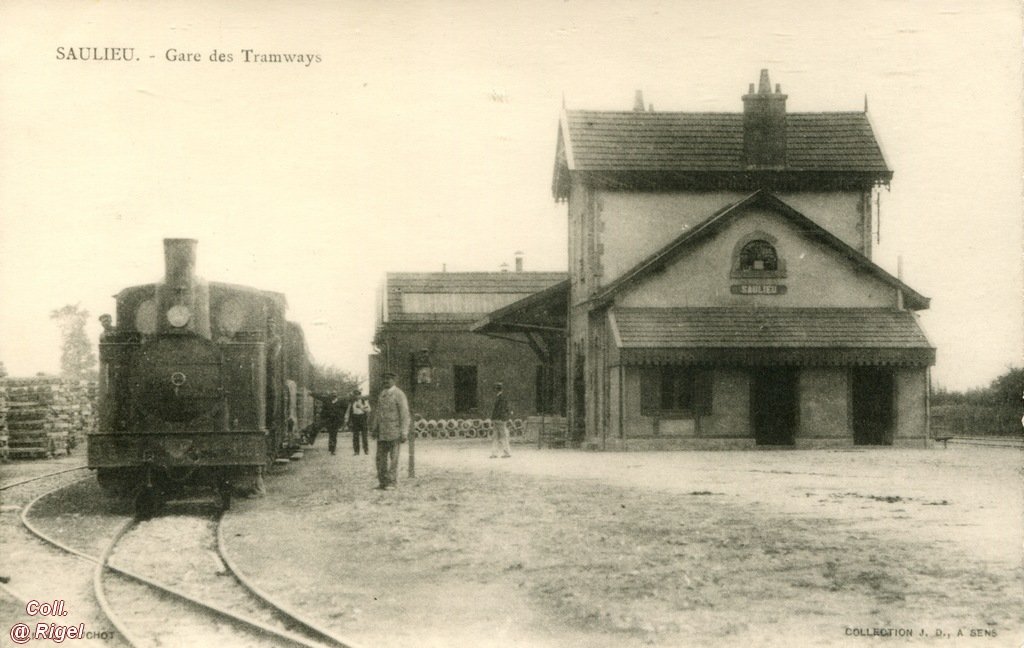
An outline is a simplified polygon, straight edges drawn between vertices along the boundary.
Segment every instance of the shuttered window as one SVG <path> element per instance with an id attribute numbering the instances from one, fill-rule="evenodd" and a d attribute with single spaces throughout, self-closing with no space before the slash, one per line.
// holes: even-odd
<path id="1" fill-rule="evenodd" d="M 646 416 L 679 417 L 710 414 L 712 409 L 712 370 L 678 365 L 668 365 L 657 367 L 644 367 L 641 373 L 641 414 Z"/>

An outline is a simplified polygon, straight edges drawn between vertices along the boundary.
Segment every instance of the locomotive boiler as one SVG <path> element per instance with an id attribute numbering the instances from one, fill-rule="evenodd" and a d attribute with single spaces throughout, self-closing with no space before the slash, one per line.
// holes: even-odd
<path id="1" fill-rule="evenodd" d="M 116 296 L 116 327 L 107 322 L 100 343 L 99 425 L 88 437 L 88 466 L 96 471 L 100 486 L 111 493 L 135 496 L 139 513 L 151 515 L 163 501 L 198 487 L 213 488 L 219 494 L 222 506 L 229 506 L 232 492 L 260 492 L 264 467 L 297 455 L 300 447 L 300 433 L 312 420 L 312 404 L 308 394 L 311 368 L 301 327 L 285 319 L 286 302 L 283 294 L 236 285 L 204 281 L 195 274 L 197 241 L 190 239 L 164 239 L 165 276 L 161 282 L 124 288 Z"/>

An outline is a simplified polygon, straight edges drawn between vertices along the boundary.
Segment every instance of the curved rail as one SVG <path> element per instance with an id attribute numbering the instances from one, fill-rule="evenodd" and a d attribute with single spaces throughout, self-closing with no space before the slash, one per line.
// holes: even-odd
<path id="1" fill-rule="evenodd" d="M 28 515 L 33 506 L 47 496 L 70 485 L 68 484 L 48 491 L 38 496 L 22 509 L 20 516 L 23 525 L 34 535 L 59 549 L 83 559 L 98 564 L 94 576 L 94 586 L 101 609 L 118 631 L 122 632 L 129 643 L 136 643 L 115 618 L 109 614 L 109 604 L 102 592 L 102 586 L 99 582 L 104 570 L 108 570 L 157 590 L 208 612 L 225 618 L 239 625 L 258 630 L 290 644 L 310 648 L 325 648 L 329 646 L 340 648 L 359 648 L 350 642 L 339 640 L 262 595 L 250 590 L 253 594 L 271 608 L 277 614 L 301 627 L 310 629 L 311 633 L 328 640 L 327 644 L 309 640 L 305 637 L 268 625 L 260 621 L 222 608 L 195 598 L 171 586 L 163 584 L 131 571 L 106 563 L 117 543 L 135 523 L 136 519 L 128 519 L 117 532 L 99 559 L 65 544 L 48 535 L 28 520 Z M 249 586 L 239 578 L 239 583 L 248 590 Z"/>
<path id="2" fill-rule="evenodd" d="M 102 584 L 102 578 L 106 563 L 116 544 L 134 523 L 134 520 L 129 519 L 120 527 L 100 557 L 96 562 L 96 566 L 93 572 L 93 589 L 98 605 L 103 613 L 119 633 L 121 638 L 132 647 L 138 646 L 142 643 L 137 635 L 133 634 L 115 613 L 106 596 Z"/>
<path id="3" fill-rule="evenodd" d="M 57 475 L 80 470 L 87 469 L 87 466 L 84 465 L 68 469 L 57 471 L 34 477 L 3 485 L 0 485 L 0 491 L 4 490 L 27 483 L 43 479 Z"/>
<path id="4" fill-rule="evenodd" d="M 334 645 L 350 648 L 360 648 L 350 640 L 338 637 L 305 617 L 291 607 L 273 599 L 240 570 L 227 554 L 222 528 L 223 512 L 217 518 L 216 530 L 217 550 L 221 560 L 237 581 L 251 593 L 266 604 L 286 615 L 288 619 L 297 624 L 307 632 L 326 640 Z"/>
<path id="5" fill-rule="evenodd" d="M 23 507 L 19 516 L 23 526 L 34 535 L 46 542 L 64 551 L 93 562 L 97 562 L 95 558 L 64 544 L 49 536 L 33 524 L 28 519 L 28 513 L 39 501 L 57 491 L 71 486 L 91 478 L 91 476 L 58 487 L 40 494 Z"/>

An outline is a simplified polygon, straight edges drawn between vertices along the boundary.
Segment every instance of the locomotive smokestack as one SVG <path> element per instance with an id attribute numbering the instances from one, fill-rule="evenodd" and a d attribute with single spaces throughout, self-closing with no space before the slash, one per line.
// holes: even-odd
<path id="1" fill-rule="evenodd" d="M 209 308 L 209 290 L 207 284 L 198 278 L 195 273 L 197 240 L 193 239 L 164 239 L 165 267 L 165 280 L 158 288 L 158 314 L 157 332 L 161 334 L 196 334 L 211 339 Z"/>
<path id="2" fill-rule="evenodd" d="M 165 283 L 174 287 L 190 286 L 195 279 L 195 271 L 197 239 L 164 239 L 165 267 Z"/>

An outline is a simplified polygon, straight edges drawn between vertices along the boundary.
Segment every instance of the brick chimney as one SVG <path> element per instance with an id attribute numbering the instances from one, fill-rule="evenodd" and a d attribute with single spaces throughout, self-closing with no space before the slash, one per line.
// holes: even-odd
<path id="1" fill-rule="evenodd" d="M 633 111 L 638 112 L 644 112 L 644 100 L 642 90 L 635 90 L 635 97 Z"/>
<path id="2" fill-rule="evenodd" d="M 781 168 L 786 166 L 786 110 L 785 103 L 788 96 L 782 94 L 778 84 L 773 94 L 767 69 L 762 69 L 756 94 L 752 83 L 749 92 L 741 98 L 744 104 L 743 123 L 743 140 L 744 165 L 748 168 Z"/>
<path id="3" fill-rule="evenodd" d="M 515 262 L 515 272 L 523 272 L 523 265 L 524 257 L 522 251 L 516 251 L 514 256 Z"/>

